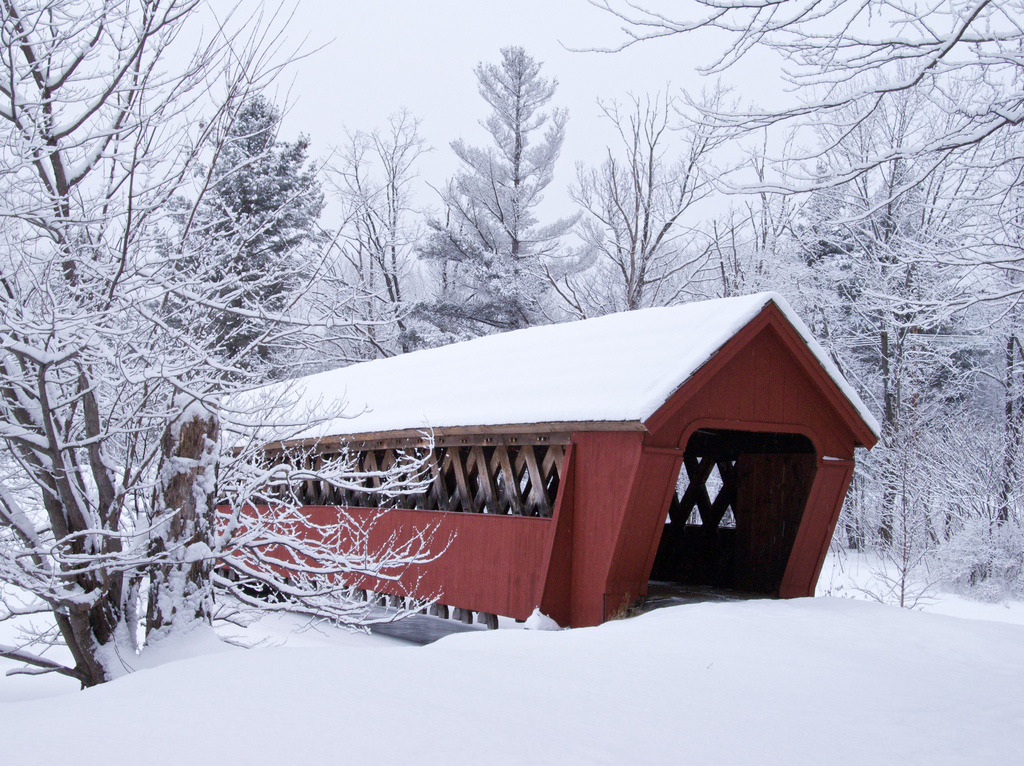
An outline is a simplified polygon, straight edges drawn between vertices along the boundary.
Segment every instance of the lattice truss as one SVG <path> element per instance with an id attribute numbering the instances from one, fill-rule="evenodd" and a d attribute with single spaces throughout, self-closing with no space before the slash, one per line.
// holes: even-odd
<path id="1" fill-rule="evenodd" d="M 389 444 L 385 442 L 361 442 L 337 448 L 312 451 L 297 460 L 292 456 L 297 468 L 315 475 L 328 460 L 352 460 L 353 480 L 343 487 L 317 478 L 308 478 L 290 489 L 299 502 L 309 505 L 338 505 L 354 507 L 393 507 L 424 510 L 548 517 L 552 514 L 563 469 L 565 443 L 540 437 L 516 439 L 482 436 L 437 439 L 430 450 L 405 440 Z M 424 492 L 383 492 L 381 474 L 411 455 L 421 460 L 421 479 L 427 480 Z"/>
<path id="2" fill-rule="evenodd" d="M 736 527 L 735 510 L 737 491 L 737 459 L 732 456 L 700 456 L 687 452 L 684 456 L 684 466 L 685 480 L 681 477 L 669 509 L 669 521 L 673 524 L 696 526 L 712 529 Z"/>

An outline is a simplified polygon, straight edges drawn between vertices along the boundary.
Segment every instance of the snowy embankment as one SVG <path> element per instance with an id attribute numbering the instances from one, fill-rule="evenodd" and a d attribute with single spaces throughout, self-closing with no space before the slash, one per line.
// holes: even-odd
<path id="1" fill-rule="evenodd" d="M 70 754 L 77 765 L 121 763 L 268 764 L 297 763 L 782 763 L 1016 763 L 1024 742 L 1024 626 L 914 612 L 854 600 L 821 598 L 700 604 L 669 608 L 596 628 L 556 632 L 504 630 L 453 635 L 425 648 L 401 646 L 376 637 L 351 636 L 340 641 L 298 639 L 303 646 L 230 650 L 172 662 L 138 672 L 94 690 L 0 705 L 0 738 L 4 764 L 62 763 Z"/>

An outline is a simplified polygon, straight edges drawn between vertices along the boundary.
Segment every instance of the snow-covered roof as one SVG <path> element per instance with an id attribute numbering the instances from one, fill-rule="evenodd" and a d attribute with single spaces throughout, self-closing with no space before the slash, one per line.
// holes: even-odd
<path id="1" fill-rule="evenodd" d="M 759 294 L 626 312 L 585 320 L 530 328 L 335 369 L 293 381 L 301 404 L 312 412 L 344 399 L 347 416 L 325 420 L 296 436 L 302 439 L 418 429 L 589 422 L 643 423 L 736 333 L 773 301 L 802 336 L 811 351 L 877 436 L 879 424 L 782 296 L 771 293 Z"/>

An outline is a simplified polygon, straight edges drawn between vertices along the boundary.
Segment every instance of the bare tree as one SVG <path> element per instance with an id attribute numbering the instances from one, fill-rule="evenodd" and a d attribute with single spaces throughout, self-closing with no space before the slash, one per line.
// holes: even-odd
<path id="1" fill-rule="evenodd" d="M 800 205 L 796 196 L 783 194 L 764 188 L 768 162 L 767 136 L 762 135 L 760 143 L 744 148 L 745 160 L 734 168 L 745 171 L 754 181 L 758 188 L 748 193 L 726 196 L 730 203 L 725 212 L 716 215 L 703 224 L 709 251 L 708 271 L 714 272 L 716 284 L 710 291 L 714 295 L 729 296 L 767 290 L 785 292 L 792 305 L 805 315 L 808 302 L 803 260 L 794 245 L 794 230 Z M 797 291 L 788 288 L 799 284 L 801 289 Z"/>
<path id="2" fill-rule="evenodd" d="M 362 294 L 356 300 L 362 305 L 360 315 L 366 350 L 356 352 L 357 358 L 371 358 L 409 351 L 411 347 L 408 320 L 415 277 L 414 251 L 422 234 L 417 221 L 412 186 L 417 178 L 416 163 L 428 149 L 419 132 L 420 121 L 404 110 L 391 116 L 385 128 L 352 134 L 334 162 L 327 168 L 335 198 L 340 202 L 342 222 L 334 247 L 336 279 L 357 284 Z"/>
<path id="3" fill-rule="evenodd" d="M 598 168 L 577 167 L 577 182 L 570 194 L 585 212 L 579 232 L 584 244 L 582 262 L 594 264 L 589 270 L 557 280 L 549 273 L 553 286 L 573 312 L 581 316 L 670 304 L 697 290 L 707 255 L 707 242 L 702 242 L 695 227 L 683 218 L 693 205 L 711 192 L 710 156 L 721 140 L 717 134 L 680 116 L 678 100 L 666 93 L 634 99 L 628 108 L 615 103 L 601 105 L 621 140 L 617 148 L 608 148 L 606 161 Z"/>
<path id="4" fill-rule="evenodd" d="M 591 3 L 610 12 L 624 22 L 624 47 L 655 38 L 698 33 L 709 28 L 724 31 L 732 39 L 703 71 L 721 73 L 755 49 L 768 49 L 780 57 L 785 80 L 800 94 L 800 101 L 785 109 L 770 111 L 719 112 L 715 115 L 725 125 L 744 131 L 812 115 L 854 125 L 872 116 L 893 93 L 967 82 L 973 86 L 961 98 L 941 130 L 900 147 L 885 147 L 845 170 L 847 179 L 876 164 L 928 154 L 947 157 L 966 147 L 986 142 L 1003 131 L 1014 131 L 1024 118 L 1024 93 L 1019 73 L 1024 64 L 1019 43 L 1024 36 L 1020 23 L 1021 3 L 980 0 L 968 3 L 923 5 L 905 0 L 875 0 L 854 4 L 831 0 L 754 0 L 737 4 L 728 0 L 692 0 L 678 5 L 671 14 L 654 13 L 635 3 L 595 0 Z"/>
<path id="5" fill-rule="evenodd" d="M 243 518 L 244 492 L 276 481 L 255 453 L 217 435 L 253 429 L 275 414 L 272 403 L 257 398 L 225 406 L 225 396 L 258 382 L 246 373 L 245 355 L 309 331 L 312 323 L 258 306 L 233 307 L 231 279 L 217 269 L 222 252 L 211 254 L 192 232 L 199 208 L 211 186 L 211 168 L 239 109 L 274 75 L 282 58 L 262 17 L 227 21 L 181 66 L 168 62 L 199 2 L 195 0 L 4 2 L 0 33 L 0 202 L 0 425 L 3 470 L 0 476 L 0 620 L 34 613 L 49 615 L 53 625 L 19 646 L 0 646 L 0 655 L 28 663 L 27 672 L 59 672 L 93 686 L 130 670 L 140 619 L 140 592 L 148 586 L 147 631 L 151 640 L 211 615 L 211 570 L 215 561 L 260 549 L 261 532 L 285 546 L 289 526 Z M 259 323 L 263 330 L 235 349 L 209 330 L 222 311 Z M 393 567 L 421 559 L 425 552 L 414 543 L 379 557 Z M 314 549 L 303 565 L 312 572 L 321 553 L 333 572 L 343 564 L 340 553 Z M 212 501 L 218 492 L 231 501 L 235 516 L 217 524 Z M 331 578 L 301 588 L 312 598 L 339 588 Z M 42 654 L 54 642 L 70 650 L 69 665 Z M 320 470 L 342 482 L 350 468 L 341 460 Z"/>

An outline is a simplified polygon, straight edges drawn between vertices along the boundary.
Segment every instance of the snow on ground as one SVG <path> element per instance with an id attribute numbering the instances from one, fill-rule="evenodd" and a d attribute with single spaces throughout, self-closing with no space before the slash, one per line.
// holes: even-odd
<path id="1" fill-rule="evenodd" d="M 816 595 L 895 603 L 892 593 L 887 593 L 886 580 L 890 583 L 897 579 L 897 573 L 893 565 L 879 559 L 878 555 L 837 549 L 834 545 L 828 553 L 816 590 Z M 951 593 L 937 585 L 928 586 L 926 572 L 922 572 L 911 578 L 906 591 L 910 597 L 907 602 L 917 599 L 914 608 L 926 612 L 979 620 L 989 620 L 1024 625 L 1024 602 L 1015 600 L 980 601 Z"/>
<path id="2" fill-rule="evenodd" d="M 596 628 L 565 631 L 498 630 L 452 635 L 426 647 L 403 646 L 385 639 L 310 628 L 293 636 L 304 620 L 276 617 L 245 632 L 249 638 L 288 638 L 285 645 L 206 653 L 143 670 L 99 688 L 40 699 L 0 703 L 0 761 L 13 764 L 53 764 L 73 758 L 76 764 L 459 763 L 850 763 L 1016 763 L 1024 741 L 1024 632 L 1023 626 L 910 611 L 851 599 L 816 599 L 706 603 L 668 608 Z"/>
<path id="3" fill-rule="evenodd" d="M 141 656 L 122 659 L 130 670 L 152 669 L 171 662 L 250 648 L 262 649 L 285 646 L 292 648 L 316 648 L 331 647 L 339 650 L 407 646 L 406 642 L 380 635 L 369 635 L 299 615 L 268 613 L 244 627 L 219 622 L 215 633 L 198 631 L 170 642 L 146 648 Z M 21 667 L 20 663 L 0 659 L 0 711 L 5 703 L 15 703 L 78 692 L 79 684 L 75 680 L 55 674 L 38 676 L 4 675 L 8 670 Z M 19 644 L 20 635 L 14 623 L 0 623 L 0 643 Z M 54 647 L 45 656 L 68 663 L 71 655 L 62 647 Z M 8 764 L 2 756 L 6 730 L 0 713 L 0 766 Z M 44 622 L 42 617 L 34 617 L 36 623 Z"/>

